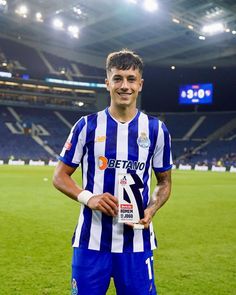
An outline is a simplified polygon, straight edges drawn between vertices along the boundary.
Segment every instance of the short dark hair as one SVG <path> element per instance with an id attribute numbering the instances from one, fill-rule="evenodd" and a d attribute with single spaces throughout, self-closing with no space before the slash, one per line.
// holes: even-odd
<path id="1" fill-rule="evenodd" d="M 106 64 L 106 68 L 107 74 L 112 68 L 116 68 L 120 70 L 129 70 L 130 68 L 137 69 L 138 69 L 141 75 L 142 75 L 143 69 L 143 62 L 140 56 L 134 52 L 128 49 L 122 49 L 121 51 L 115 52 L 110 53 L 107 57 Z"/>

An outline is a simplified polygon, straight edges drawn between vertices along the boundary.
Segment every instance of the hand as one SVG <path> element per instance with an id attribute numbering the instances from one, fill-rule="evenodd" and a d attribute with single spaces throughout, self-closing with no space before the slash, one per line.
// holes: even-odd
<path id="1" fill-rule="evenodd" d="M 114 217 L 117 216 L 118 212 L 118 200 L 114 196 L 109 193 L 103 193 L 105 194 L 97 195 L 96 195 L 89 199 L 87 206 L 91 209 L 94 210 L 98 210 L 107 215 L 110 216 Z"/>
<path id="2" fill-rule="evenodd" d="M 147 208 L 146 210 L 145 208 L 144 214 L 144 218 L 141 219 L 138 224 L 143 225 L 144 227 L 144 229 L 148 229 L 151 222 L 152 221 L 153 213 L 151 208 Z M 135 230 L 135 224 L 130 222 L 126 222 L 128 223 L 124 223 L 127 225 L 134 228 Z"/>
<path id="3" fill-rule="evenodd" d="M 143 224 L 145 229 L 149 228 L 150 223 L 151 223 L 153 215 L 152 209 L 150 208 L 146 208 L 144 211 L 144 218 L 143 218 L 138 222 L 141 224 Z"/>

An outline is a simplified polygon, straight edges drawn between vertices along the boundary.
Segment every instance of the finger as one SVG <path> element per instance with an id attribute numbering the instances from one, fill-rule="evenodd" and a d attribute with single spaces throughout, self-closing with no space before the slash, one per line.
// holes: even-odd
<path id="1" fill-rule="evenodd" d="M 103 196 L 108 198 L 108 199 L 114 203 L 118 206 L 118 199 L 114 196 L 109 193 L 104 193 Z"/>
<path id="2" fill-rule="evenodd" d="M 118 203 L 115 197 L 111 196 L 113 195 L 104 194 L 103 196 L 102 194 L 101 200 L 99 200 L 104 202 L 111 207 L 115 214 L 116 216 L 118 213 Z"/>
<path id="3" fill-rule="evenodd" d="M 109 199 L 103 199 L 104 202 L 111 207 L 113 211 L 117 214 L 118 212 L 118 205 L 111 200 Z"/>
<path id="4" fill-rule="evenodd" d="M 105 214 L 112 216 L 113 216 L 113 217 L 117 215 L 117 213 L 116 208 L 111 207 L 109 204 L 110 203 L 108 203 L 103 200 L 102 199 L 99 203 L 101 209 L 103 209 Z"/>
<path id="5" fill-rule="evenodd" d="M 151 220 L 147 218 L 148 219 L 144 218 L 142 219 L 141 219 L 139 223 L 143 225 L 145 227 L 143 228 L 148 228 L 150 224 Z"/>

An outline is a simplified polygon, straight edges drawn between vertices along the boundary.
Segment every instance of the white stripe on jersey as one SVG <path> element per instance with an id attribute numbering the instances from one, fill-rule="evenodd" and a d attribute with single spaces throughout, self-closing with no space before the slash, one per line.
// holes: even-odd
<path id="1" fill-rule="evenodd" d="M 85 143 L 86 135 L 86 130 L 85 126 L 87 126 L 86 124 L 81 131 L 81 134 L 79 140 L 77 142 L 74 155 L 72 159 L 72 162 L 76 164 L 79 164 L 83 155 L 83 147 Z M 84 118 L 86 123 L 87 123 L 87 117 Z"/>
<path id="2" fill-rule="evenodd" d="M 142 135 L 141 134 L 141 133 L 145 133 L 148 139 L 149 137 L 149 123 L 148 119 L 146 115 L 142 113 L 141 112 L 138 121 L 138 136 Z M 144 250 L 143 240 L 142 233 L 143 235 L 142 231 L 138 230 L 134 230 L 133 249 L 134 252 L 139 252 Z M 147 163 L 147 160 L 149 150 L 147 149 L 145 149 L 139 146 L 139 156 L 138 161 Z M 143 179 L 144 174 L 144 170 L 140 173 L 139 174 L 140 178 Z M 144 189 L 141 189 L 141 195 L 143 190 Z"/>
<path id="3" fill-rule="evenodd" d="M 117 126 L 117 139 L 122 139 L 117 141 L 116 159 L 122 159 L 127 160 L 128 154 L 128 124 L 124 124 L 118 123 Z M 122 252 L 123 250 L 123 234 L 124 226 L 123 224 L 119 224 L 117 218 L 113 218 L 112 239 L 112 247 L 111 251 L 114 252 Z M 118 182 L 116 181 L 115 184 L 115 196 L 119 197 L 118 196 Z M 119 169 L 119 173 L 126 173 L 126 169 Z M 118 179 L 118 173 L 116 169 L 116 177 L 115 175 L 116 180 Z"/>
<path id="4" fill-rule="evenodd" d="M 80 238 L 81 230 L 84 220 L 83 213 L 84 206 L 85 205 L 81 204 L 79 217 L 78 222 L 75 233 L 75 237 L 74 242 L 72 246 L 74 247 L 78 247 L 79 246 L 79 242 Z"/>
<path id="5" fill-rule="evenodd" d="M 100 250 L 102 227 L 102 216 L 101 212 L 97 211 L 92 211 L 92 221 L 91 225 L 90 234 L 89 244 L 88 248 L 94 250 Z M 95 135 L 94 150 L 98 150 L 101 151 L 101 155 L 105 155 L 105 145 L 106 141 L 99 140 L 99 138 L 103 139 L 106 133 L 107 123 L 107 117 L 105 113 L 106 112 L 98 112 L 97 121 L 97 125 L 100 128 L 96 128 Z M 93 193 L 95 194 L 99 194 L 103 191 L 104 175 L 104 170 L 97 169 L 95 168 L 94 182 L 94 186 Z M 94 158 L 96 167 L 98 166 L 98 159 Z"/>
<path id="6" fill-rule="evenodd" d="M 155 235 L 153 227 L 153 223 L 151 222 L 149 227 L 150 229 L 150 234 L 151 244 L 151 248 L 152 250 L 156 248 L 155 239 Z"/>

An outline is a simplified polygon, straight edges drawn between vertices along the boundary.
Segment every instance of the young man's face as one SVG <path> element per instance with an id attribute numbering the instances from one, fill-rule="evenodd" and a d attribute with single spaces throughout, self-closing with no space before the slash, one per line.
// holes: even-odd
<path id="1" fill-rule="evenodd" d="M 107 85 L 107 89 L 110 93 L 111 99 L 111 104 L 115 106 L 123 107 L 136 106 L 136 102 L 139 92 L 142 90 L 143 80 L 140 73 L 138 69 L 120 70 L 116 68 L 112 68 L 107 74 L 106 85 Z"/>

